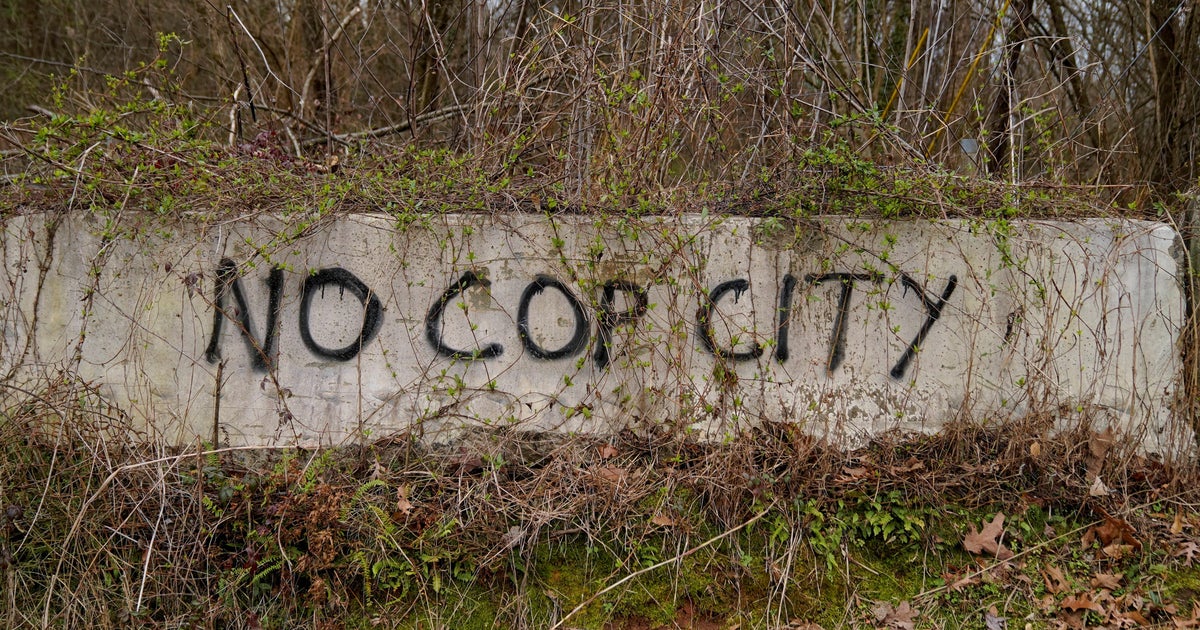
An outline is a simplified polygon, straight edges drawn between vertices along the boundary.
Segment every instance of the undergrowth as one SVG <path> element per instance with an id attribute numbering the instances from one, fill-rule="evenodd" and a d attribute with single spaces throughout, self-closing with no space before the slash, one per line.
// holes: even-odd
<path id="1" fill-rule="evenodd" d="M 122 75 L 106 77 L 106 89 L 79 96 L 82 80 L 76 72 L 62 78 L 42 114 L 0 126 L 1 207 L 7 213 L 50 208 L 108 216 L 129 210 L 195 223 L 267 213 L 293 221 L 314 223 L 329 214 L 366 211 L 392 213 L 401 221 L 440 212 L 603 212 L 623 214 L 671 214 L 688 211 L 731 212 L 753 215 L 802 216 L 833 213 L 875 218 L 929 217 L 982 217 L 996 219 L 1145 214 L 1141 209 L 1114 209 L 1111 203 L 1120 190 L 1028 182 L 1018 185 L 962 175 L 916 159 L 886 166 L 863 156 L 843 133 L 851 127 L 868 136 L 885 132 L 880 122 L 865 116 L 833 121 L 825 133 L 795 138 L 788 154 L 752 176 L 730 179 L 697 174 L 669 183 L 642 182 L 643 164 L 623 164 L 628 155 L 599 153 L 592 158 L 610 174 L 593 178 L 587 188 L 571 185 L 560 161 L 526 163 L 510 157 L 521 152 L 500 142 L 485 151 L 459 151 L 441 142 L 380 144 L 368 138 L 340 142 L 335 151 L 302 151 L 286 126 L 265 124 L 251 137 L 229 135 L 223 105 L 206 106 L 179 98 L 177 81 L 161 56 Z"/>
<path id="2" fill-rule="evenodd" d="M 1196 471 L 1138 455 L 1085 425 L 1058 435 L 1036 419 L 1002 427 L 959 425 L 937 436 L 887 435 L 858 450 L 842 451 L 816 443 L 793 425 L 771 425 L 728 444 L 698 444 L 667 435 L 625 433 L 607 441 L 486 431 L 450 447 L 425 447 L 402 434 L 363 447 L 315 451 L 158 447 L 82 384 L 62 381 L 34 389 L 3 386 L 0 501 L 6 508 L 0 554 L 4 575 L 3 617 L 7 627 L 526 627 L 782 627 L 801 620 L 827 628 L 898 624 L 913 610 L 918 627 L 983 627 L 984 612 L 1045 627 L 1094 614 L 1093 624 L 1134 613 L 1150 621 L 1187 620 L 1197 599 Z M 1008 515 L 992 553 L 969 553 L 965 537 L 999 513 Z M 1106 589 L 1089 585 L 1093 579 L 1117 580 Z M 1102 477 L 1109 491 L 1096 493 L 1094 478 Z"/>

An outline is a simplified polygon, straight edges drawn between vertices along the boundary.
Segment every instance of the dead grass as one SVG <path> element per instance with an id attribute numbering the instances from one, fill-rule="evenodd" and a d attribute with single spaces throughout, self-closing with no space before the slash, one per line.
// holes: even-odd
<path id="1" fill-rule="evenodd" d="M 499 625 L 542 627 L 579 605 L 578 623 L 621 618 L 616 582 L 638 570 L 668 574 L 685 586 L 699 568 L 684 562 L 704 557 L 712 573 L 751 592 L 763 569 L 729 571 L 729 558 L 767 554 L 769 580 L 756 626 L 807 614 L 794 589 L 851 580 L 858 569 L 824 562 L 816 514 L 829 521 L 909 509 L 928 521 L 908 542 L 849 526 L 838 544 L 847 562 L 888 547 L 945 554 L 945 526 L 967 530 L 959 514 L 1038 509 L 1069 516 L 1082 525 L 1109 515 L 1128 524 L 1147 545 L 1177 545 L 1188 532 L 1164 533 L 1163 513 L 1196 519 L 1198 469 L 1192 462 L 1163 462 L 1090 430 L 1085 418 L 1072 430 L 1052 434 L 1050 417 L 997 426 L 961 422 L 934 436 L 886 435 L 860 450 L 842 451 L 815 442 L 794 425 L 770 425 L 725 445 L 698 443 L 665 433 L 623 433 L 607 440 L 480 432 L 451 447 L 428 448 L 400 434 L 368 446 L 320 452 L 172 449 L 131 430 L 127 419 L 80 383 L 63 378 L 2 390 L 0 500 L 7 509 L 0 553 L 5 579 L 3 614 L 6 627 L 269 627 L 367 625 L 386 608 L 388 623 L 405 628 L 404 619 L 450 625 L 481 617 Z M 584 550 L 601 579 L 586 580 L 547 609 L 546 555 Z M 484 613 L 445 607 L 455 589 L 494 593 Z M 677 605 L 733 614 L 679 586 Z M 843 593 L 848 620 L 860 613 L 856 599 Z M 1149 562 L 1181 562 L 1167 546 Z M 930 555 L 924 572 L 938 576 L 944 563 Z M 1111 491 L 1098 497 L 1093 485 L 1098 475 Z M 937 589 L 915 600 L 936 603 Z"/>

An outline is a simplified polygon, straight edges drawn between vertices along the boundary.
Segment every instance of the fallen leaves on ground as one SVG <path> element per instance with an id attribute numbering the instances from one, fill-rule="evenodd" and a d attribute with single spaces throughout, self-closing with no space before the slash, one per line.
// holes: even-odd
<path id="1" fill-rule="evenodd" d="M 1063 600 L 1061 606 L 1065 609 L 1073 611 L 1090 610 L 1098 613 L 1102 615 L 1105 614 L 1104 608 L 1100 605 L 1092 600 L 1089 594 L 1085 592 L 1078 595 L 1069 597 Z"/>
<path id="2" fill-rule="evenodd" d="M 1200 553 L 1200 548 L 1195 541 L 1189 541 L 1182 544 L 1173 555 L 1178 558 L 1183 558 L 1185 567 L 1190 567 Z"/>
<path id="3" fill-rule="evenodd" d="M 865 467 L 843 467 L 841 474 L 834 478 L 834 482 L 841 484 L 853 483 L 866 478 L 869 474 L 869 469 Z"/>
<path id="4" fill-rule="evenodd" d="M 1112 494 L 1112 490 L 1104 483 L 1101 477 L 1097 475 L 1094 480 L 1089 490 L 1089 496 L 1094 497 L 1104 497 Z"/>
<path id="5" fill-rule="evenodd" d="M 1062 571 L 1056 567 L 1052 566 L 1047 566 L 1042 569 L 1043 578 L 1048 592 L 1052 594 L 1058 594 L 1066 591 L 1069 587 L 1069 583 Z"/>
<path id="6" fill-rule="evenodd" d="M 594 469 L 593 470 L 596 477 L 606 482 L 613 484 L 617 484 L 625 480 L 628 476 L 628 471 L 624 468 L 609 466 L 601 466 Z"/>
<path id="7" fill-rule="evenodd" d="M 982 531 L 976 531 L 974 524 L 970 524 L 968 533 L 964 538 L 962 542 L 964 548 L 971 553 L 979 555 L 985 554 L 993 556 L 1002 561 L 1013 557 L 1013 552 L 1005 547 L 1000 539 L 1004 532 L 1004 523 L 1005 517 L 1003 513 L 997 513 L 991 522 L 984 525 Z"/>
<path id="8" fill-rule="evenodd" d="M 980 583 L 981 581 L 978 573 L 970 573 L 961 576 L 956 573 L 947 573 L 942 576 L 944 581 L 947 585 L 948 590 L 953 591 L 961 590 Z"/>
<path id="9" fill-rule="evenodd" d="M 911 457 L 902 464 L 897 466 L 892 466 L 890 470 L 893 475 L 899 475 L 924 470 L 924 464 L 915 457 Z"/>
<path id="10" fill-rule="evenodd" d="M 1090 583 L 1094 588 L 1103 588 L 1111 591 L 1119 588 L 1122 581 L 1122 574 L 1111 574 L 1097 573 L 1091 578 Z"/>
<path id="11" fill-rule="evenodd" d="M 397 488 L 397 499 L 396 508 L 399 513 L 406 516 L 412 511 L 414 506 L 409 500 L 409 494 L 412 488 L 408 485 L 402 485 Z"/>
<path id="12" fill-rule="evenodd" d="M 1098 433 L 1093 433 L 1089 439 L 1089 454 L 1085 461 L 1087 469 L 1087 479 L 1095 479 L 1101 470 L 1106 456 L 1115 442 L 1116 435 L 1111 427 L 1102 432 Z"/>
<path id="13" fill-rule="evenodd" d="M 915 626 L 915 619 L 918 613 L 906 599 L 894 607 L 889 602 L 879 602 L 872 608 L 876 621 L 886 627 L 898 630 L 913 630 Z"/>
<path id="14" fill-rule="evenodd" d="M 995 606 L 992 606 L 984 615 L 985 625 L 987 630 L 1008 630 L 1007 618 L 1000 616 Z"/>
<path id="15" fill-rule="evenodd" d="M 1134 610 L 1121 613 L 1117 613 L 1121 618 L 1133 623 L 1140 627 L 1148 626 L 1152 623 L 1137 610 Z"/>
<path id="16" fill-rule="evenodd" d="M 1083 549 L 1090 549 L 1094 542 L 1099 542 L 1103 556 L 1113 560 L 1120 560 L 1142 549 L 1142 544 L 1132 526 L 1123 520 L 1109 515 L 1100 510 L 1104 520 L 1100 525 L 1089 528 L 1082 537 L 1081 544 Z"/>
<path id="17" fill-rule="evenodd" d="M 956 566 L 941 574 L 946 592 L 973 593 L 972 586 L 990 584 L 1026 594 L 1034 612 L 1021 623 L 997 611 L 996 605 L 977 612 L 987 630 L 1029 627 L 1025 622 L 1041 619 L 1054 628 L 1067 629 L 1105 628 L 1126 629 L 1149 627 L 1200 629 L 1200 605 L 1190 612 L 1182 612 L 1164 596 L 1169 593 L 1157 577 L 1127 563 L 1143 563 L 1142 552 L 1164 553 L 1179 567 L 1200 564 L 1200 539 L 1183 535 L 1193 517 L 1183 511 L 1149 514 L 1156 522 L 1149 522 L 1142 513 L 1107 512 L 1102 504 L 1091 503 L 1086 506 L 1100 518 L 1083 532 L 1081 548 L 1071 558 L 1034 553 L 1026 561 L 1037 567 L 1027 571 L 1023 559 L 1005 547 L 1006 514 L 997 512 L 991 519 L 969 524 L 961 542 L 963 549 L 981 558 L 994 557 L 1001 560 L 978 574 Z M 892 610 L 881 604 L 871 610 L 881 623 Z M 1045 534 L 1049 539 L 1067 541 L 1048 525 Z M 1098 456 L 1105 452 L 1103 440 L 1096 449 Z M 1078 572 L 1073 579 L 1067 568 Z M 1035 504 L 1022 496 L 1023 504 Z"/>
<path id="18" fill-rule="evenodd" d="M 1104 514 L 1105 522 L 1095 530 L 1103 546 L 1107 547 L 1112 544 L 1122 544 L 1132 546 L 1135 551 L 1141 551 L 1142 544 L 1136 535 L 1135 530 L 1126 521 Z"/>

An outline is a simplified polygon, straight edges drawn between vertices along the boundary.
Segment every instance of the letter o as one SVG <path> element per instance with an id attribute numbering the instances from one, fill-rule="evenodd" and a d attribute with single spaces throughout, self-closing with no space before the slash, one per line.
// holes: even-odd
<path id="1" fill-rule="evenodd" d="M 585 348 L 590 327 L 582 304 L 568 288 L 556 279 L 544 275 L 540 275 L 526 287 L 520 299 L 518 311 L 518 334 L 526 350 L 535 358 L 551 360 L 565 358 L 577 354 Z M 546 349 L 533 340 L 529 324 L 529 313 L 532 299 L 547 288 L 557 289 L 568 301 L 574 314 L 575 328 L 572 338 L 561 347 L 555 350 Z"/>
<path id="2" fill-rule="evenodd" d="M 303 281 L 299 321 L 300 332 L 303 343 L 313 353 L 327 359 L 346 361 L 356 356 L 365 344 L 369 342 L 380 328 L 382 308 L 380 301 L 366 285 L 352 273 L 340 267 L 322 269 L 308 277 Z M 357 339 L 344 347 L 334 349 L 324 348 L 313 339 L 310 328 L 310 312 L 314 292 L 331 284 L 336 285 L 339 290 L 348 291 L 355 295 L 364 306 L 362 325 Z"/>

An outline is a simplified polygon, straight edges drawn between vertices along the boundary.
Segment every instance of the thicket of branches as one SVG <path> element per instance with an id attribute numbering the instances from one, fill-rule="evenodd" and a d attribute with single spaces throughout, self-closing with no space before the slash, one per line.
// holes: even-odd
<path id="1" fill-rule="evenodd" d="M 396 2 L 380 0 L 234 0 L 229 6 L 205 0 L 3 0 L 0 14 L 0 120 L 88 107 L 89 92 L 103 91 L 108 79 L 155 60 L 165 63 L 166 81 L 144 79 L 147 97 L 186 105 L 211 121 L 208 134 L 241 143 L 266 130 L 275 131 L 288 151 L 318 155 L 360 140 L 445 147 L 490 159 L 510 169 L 559 179 L 578 192 L 598 183 L 641 189 L 715 179 L 736 183 L 766 177 L 806 143 L 840 141 L 878 163 L 933 163 L 1013 182 L 1039 181 L 1117 187 L 1123 201 L 1167 200 L 1194 184 L 1200 131 L 1200 17 L 1191 2 L 1171 0 L 1049 0 L 734 2 L 479 0 Z M 57 108 L 51 99 L 56 79 L 78 73 Z"/>

